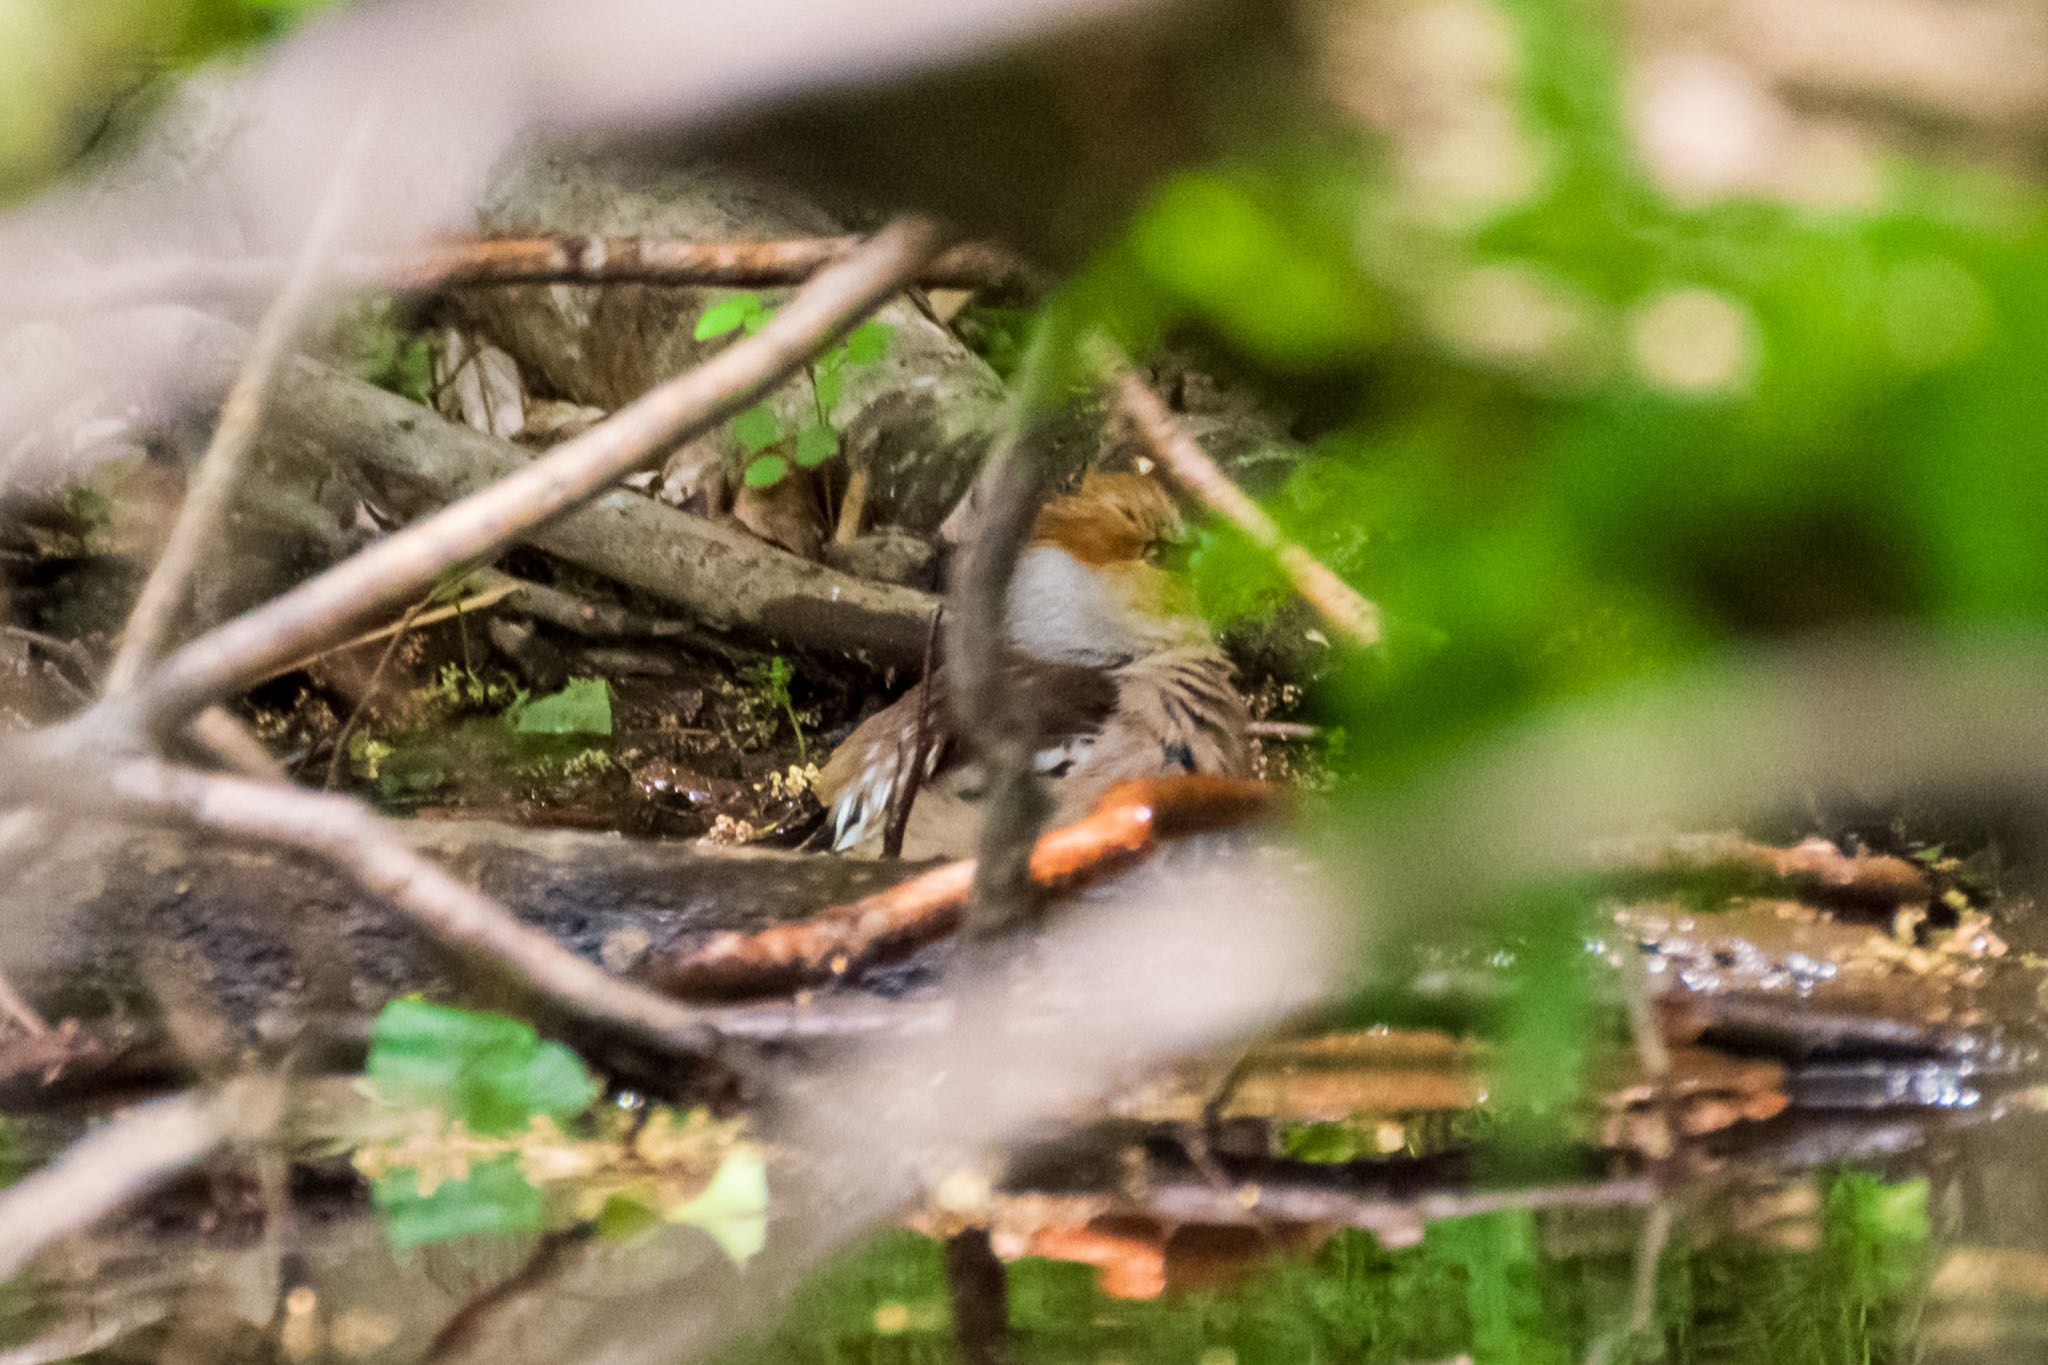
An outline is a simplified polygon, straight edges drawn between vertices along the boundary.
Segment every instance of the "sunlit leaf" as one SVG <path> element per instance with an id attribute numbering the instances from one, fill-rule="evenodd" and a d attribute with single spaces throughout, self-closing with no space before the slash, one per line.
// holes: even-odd
<path id="1" fill-rule="evenodd" d="M 722 300 L 703 311 L 699 316 L 693 330 L 694 340 L 707 340 L 735 331 L 761 315 L 763 307 L 760 295 L 749 292 L 734 295 Z"/>
<path id="2" fill-rule="evenodd" d="M 842 344 L 843 351 L 849 361 L 859 364 L 870 364 L 880 360 L 886 353 L 893 331 L 890 325 L 877 321 L 869 321 L 856 328 L 847 336 Z"/>
<path id="3" fill-rule="evenodd" d="M 504 1133 L 523 1127 L 538 1115 L 565 1120 L 587 1109 L 600 1089 L 576 1056 L 558 1043 L 541 1040 L 529 1024 L 502 1016 L 452 1008 L 408 996 L 389 1002 L 375 1020 L 366 1071 L 378 1094 L 392 1103 L 437 1108 L 481 1133 Z"/>
<path id="4" fill-rule="evenodd" d="M 568 681 L 560 692 L 526 702 L 512 713 L 515 732 L 522 733 L 608 736 L 612 733 L 613 723 L 609 683 L 603 678 L 576 678 Z"/>
<path id="5" fill-rule="evenodd" d="M 751 488 L 763 488 L 773 486 L 789 475 L 789 463 L 783 456 L 770 454 L 758 457 L 747 465 L 743 477 L 745 485 Z"/>
<path id="6" fill-rule="evenodd" d="M 780 419 L 772 408 L 765 405 L 757 405 L 743 412 L 733 419 L 731 426 L 735 438 L 746 454 L 755 454 L 783 439 L 783 428 Z"/>
<path id="7" fill-rule="evenodd" d="M 800 467 L 811 468 L 819 466 L 838 453 L 838 436 L 829 426 L 815 425 L 806 428 L 799 432 L 796 440 L 794 454 L 795 461 Z"/>
<path id="8" fill-rule="evenodd" d="M 839 402 L 843 391 L 843 377 L 837 369 L 819 371 L 815 378 L 816 403 L 819 409 L 827 414 L 833 413 Z"/>

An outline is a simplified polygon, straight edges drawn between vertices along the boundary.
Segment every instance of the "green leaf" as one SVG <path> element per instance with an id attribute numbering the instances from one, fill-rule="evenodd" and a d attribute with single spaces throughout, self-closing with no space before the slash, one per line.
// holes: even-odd
<path id="1" fill-rule="evenodd" d="M 765 1163 L 757 1150 L 744 1147 L 731 1154 L 698 1196 L 667 1213 L 668 1221 L 697 1227 L 713 1238 L 730 1259 L 743 1265 L 765 1246 L 768 1193 Z"/>
<path id="2" fill-rule="evenodd" d="M 835 368 L 819 372 L 815 378 L 815 389 L 817 406 L 822 412 L 830 414 L 839 403 L 843 388 L 843 380 L 841 375 Z"/>
<path id="3" fill-rule="evenodd" d="M 746 454 L 754 454 L 783 439 L 782 422 L 773 409 L 763 404 L 750 408 L 733 419 L 731 426 L 733 434 Z"/>
<path id="4" fill-rule="evenodd" d="M 373 1202 L 384 1215 L 387 1234 L 395 1247 L 408 1248 L 475 1235 L 539 1231 L 546 1225 L 543 1195 L 522 1173 L 516 1155 L 509 1154 L 472 1166 L 467 1179 L 443 1181 L 428 1194 L 419 1193 L 418 1173 L 410 1168 L 393 1171 L 379 1177 L 372 1185 Z"/>
<path id="5" fill-rule="evenodd" d="M 456 1009 L 407 996 L 387 1004 L 374 1023 L 366 1071 L 379 1094 L 391 1102 L 437 1108 L 482 1134 L 500 1134 L 521 1129 L 539 1114 L 566 1121 L 588 1108 L 600 1089 L 575 1054 L 556 1042 L 542 1041 L 529 1024 L 502 1016 Z"/>
<path id="6" fill-rule="evenodd" d="M 693 336 L 696 340 L 707 340 L 740 329 L 762 314 L 763 307 L 760 295 L 750 292 L 735 295 L 719 302 L 701 313 L 694 327 Z"/>
<path id="7" fill-rule="evenodd" d="M 752 488 L 766 488 L 778 483 L 789 474 L 789 463 L 783 456 L 770 454 L 758 457 L 746 467 L 743 478 L 746 486 Z"/>
<path id="8" fill-rule="evenodd" d="M 571 680 L 557 693 L 527 702 L 512 713 L 514 731 L 518 733 L 545 734 L 611 735 L 613 724 L 608 682 L 600 678 L 578 678 Z"/>
<path id="9" fill-rule="evenodd" d="M 822 424 L 808 427 L 799 432 L 795 444 L 795 462 L 803 468 L 815 468 L 836 455 L 839 449 L 837 433 L 831 428 Z"/>
<path id="10" fill-rule="evenodd" d="M 757 333 L 763 328 L 774 315 L 774 309 L 763 308 L 749 314 L 744 323 L 745 330 L 750 335 Z"/>
<path id="11" fill-rule="evenodd" d="M 841 348 L 849 361 L 859 364 L 871 364 L 883 358 L 894 329 L 887 324 L 871 321 L 861 325 L 848 335 Z"/>

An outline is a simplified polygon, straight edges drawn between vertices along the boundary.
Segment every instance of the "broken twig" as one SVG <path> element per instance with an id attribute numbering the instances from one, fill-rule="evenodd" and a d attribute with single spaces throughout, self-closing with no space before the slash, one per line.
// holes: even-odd
<path id="1" fill-rule="evenodd" d="M 104 691 L 115 694 L 131 691 L 171 638 L 184 611 L 200 564 L 217 538 L 296 335 L 324 280 L 324 270 L 352 210 L 364 158 L 379 118 L 374 105 L 359 115 L 339 156 L 306 235 L 279 292 L 256 329 L 249 352 L 223 404 L 212 438 L 192 473 L 184 499 L 165 546 L 136 600 L 104 683 Z"/>

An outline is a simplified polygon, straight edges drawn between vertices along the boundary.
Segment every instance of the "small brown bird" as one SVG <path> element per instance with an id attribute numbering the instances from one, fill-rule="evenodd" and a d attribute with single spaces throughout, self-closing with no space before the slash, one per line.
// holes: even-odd
<path id="1" fill-rule="evenodd" d="M 1185 526 L 1173 502 L 1156 483 L 1137 474 L 1096 474 L 1043 508 L 1010 587 L 1008 614 L 1011 653 L 1005 665 L 1008 692 L 1031 718 L 1042 743 L 1035 761 L 1054 798 L 1054 824 L 1078 819 L 1119 780 L 1176 773 L 1244 774 L 1248 769 L 1247 713 L 1226 660 L 1176 580 L 1155 562 L 1159 551 L 1184 536 Z M 903 855 L 911 858 L 963 856 L 972 852 L 980 819 L 981 778 L 970 737 L 960 734 L 945 695 L 945 669 L 941 666 L 912 690 L 859 726 L 825 763 L 817 787 L 836 850 L 870 856 L 879 853 L 886 825 L 917 748 L 920 715 L 926 730 L 924 772 L 906 826 Z"/>

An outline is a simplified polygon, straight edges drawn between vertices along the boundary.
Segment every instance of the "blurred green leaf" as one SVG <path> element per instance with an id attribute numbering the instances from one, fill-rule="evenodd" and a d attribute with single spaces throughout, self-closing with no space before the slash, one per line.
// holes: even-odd
<path id="1" fill-rule="evenodd" d="M 761 316 L 764 310 L 761 297 L 755 293 L 748 292 L 733 295 L 721 300 L 703 311 L 699 316 L 693 330 L 693 338 L 700 341 L 715 338 L 740 329 L 750 321 Z"/>
<path id="2" fill-rule="evenodd" d="M 813 425 L 799 432 L 795 443 L 794 456 L 796 464 L 805 468 L 814 468 L 826 462 L 838 453 L 838 435 L 829 426 Z"/>
<path id="3" fill-rule="evenodd" d="M 868 321 L 855 328 L 840 345 L 848 361 L 857 364 L 871 364 L 883 359 L 894 330 L 890 325 L 877 321 Z"/>
<path id="4" fill-rule="evenodd" d="M 782 440 L 784 433 L 781 421 L 773 409 L 763 404 L 747 409 L 732 420 L 732 430 L 744 453 L 752 455 Z"/>
<path id="5" fill-rule="evenodd" d="M 704 1190 L 666 1215 L 668 1221 L 696 1227 L 712 1237 L 731 1260 L 743 1266 L 765 1247 L 769 1191 L 765 1162 L 757 1150 L 744 1146 L 727 1157 Z"/>
<path id="6" fill-rule="evenodd" d="M 437 1108 L 482 1134 L 502 1134 L 520 1129 L 541 1114 L 562 1122 L 585 1111 L 600 1091 L 597 1084 L 573 1053 L 558 1043 L 541 1040 L 531 1026 L 518 1020 L 430 1003 L 415 997 L 401 997 L 387 1004 L 374 1022 L 366 1072 L 381 1096 L 394 1103 Z"/>
<path id="7" fill-rule="evenodd" d="M 758 457 L 747 465 L 743 475 L 745 486 L 752 488 L 763 488 L 772 486 L 782 481 L 791 472 L 786 457 L 771 454 Z"/>
<path id="8" fill-rule="evenodd" d="M 420 1193 L 419 1173 L 408 1168 L 382 1174 L 372 1184 L 373 1202 L 383 1215 L 387 1234 L 395 1247 L 406 1249 L 473 1236 L 540 1232 L 545 1226 L 546 1214 L 542 1192 L 523 1175 L 516 1156 L 509 1154 L 471 1165 L 466 1179 L 440 1181 L 429 1193 Z"/>
<path id="9" fill-rule="evenodd" d="M 817 373 L 815 377 L 815 401 L 817 409 L 828 416 L 836 409 L 843 393 L 843 375 L 835 369 Z"/>

